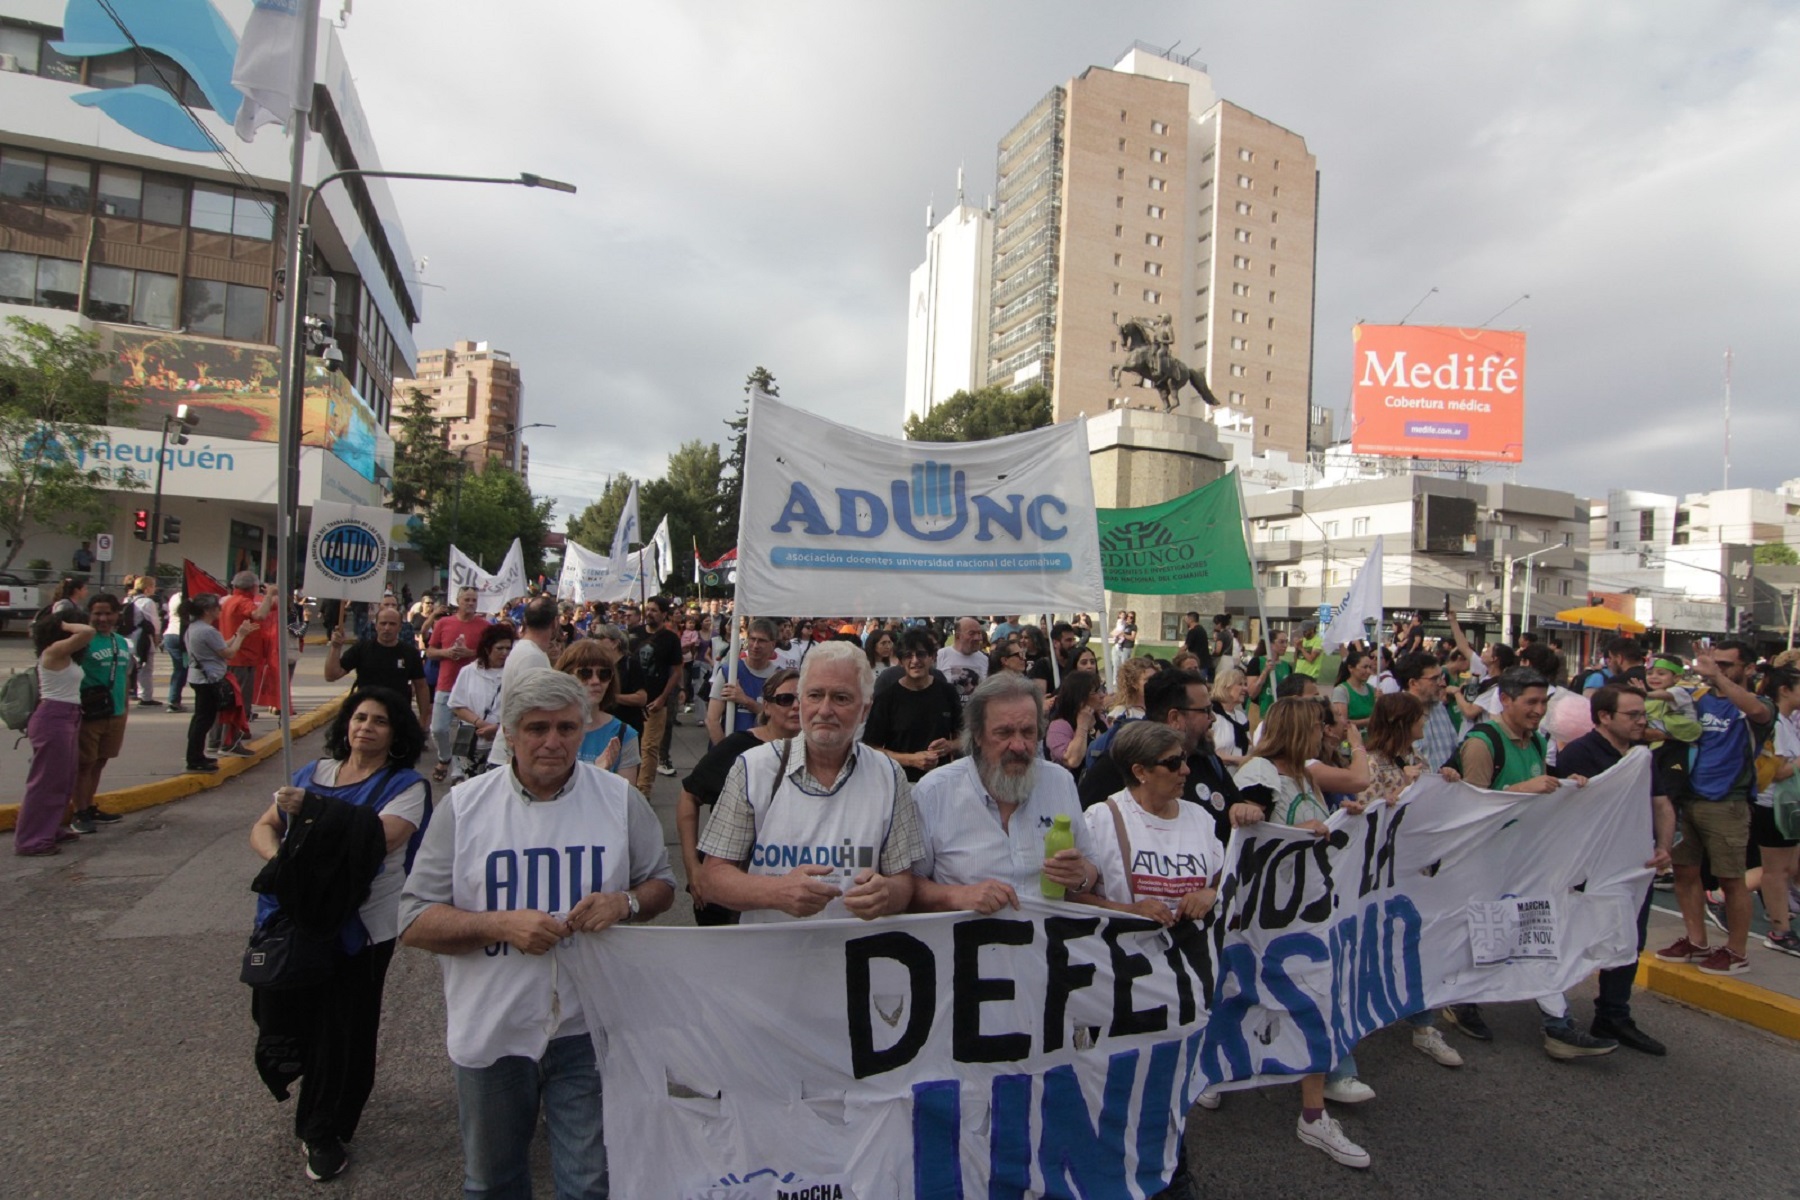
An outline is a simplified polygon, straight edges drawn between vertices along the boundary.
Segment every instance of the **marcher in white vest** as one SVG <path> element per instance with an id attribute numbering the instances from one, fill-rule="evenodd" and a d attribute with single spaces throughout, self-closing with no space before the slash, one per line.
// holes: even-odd
<path id="1" fill-rule="evenodd" d="M 1020 895 L 1042 897 L 1041 876 L 1063 886 L 1066 894 L 1080 895 L 1092 889 L 1101 876 L 1089 855 L 1092 845 L 1072 773 L 1043 757 L 1039 746 L 1044 724 L 1043 693 L 1037 681 L 1017 673 L 990 676 L 973 691 L 966 706 L 962 759 L 929 772 L 913 787 L 925 841 L 925 855 L 916 867 L 914 911 L 971 911 L 990 914 L 1004 907 L 1017 908 Z M 1069 816 L 1076 847 L 1045 857 L 1045 837 L 1057 815 Z"/>
<path id="2" fill-rule="evenodd" d="M 914 891 L 912 869 L 923 853 L 919 821 L 903 771 L 895 761 L 857 740 L 872 700 L 873 674 L 862 648 L 846 641 L 817 644 L 806 656 L 800 675 L 801 738 L 772 742 L 747 752 L 732 768 L 697 849 L 707 856 L 702 866 L 703 890 L 711 901 L 742 912 L 744 924 L 824 915 L 870 918 L 906 911 Z"/>
<path id="3" fill-rule="evenodd" d="M 399 919 L 402 943 L 441 955 L 448 1021 L 447 1045 L 456 1073 L 467 1195 L 529 1194 L 529 1145 L 540 1106 L 546 1111 L 557 1196 L 601 1199 L 608 1195 L 600 1084 L 590 1026 L 574 990 L 559 981 L 558 948 L 574 935 L 598 933 L 619 922 L 648 920 L 669 908 L 675 892 L 660 824 L 644 799 L 620 777 L 576 760 L 589 718 L 586 688 L 572 676 L 546 670 L 526 673 L 504 694 L 501 732 L 514 751 L 510 766 L 464 781 L 436 809 L 402 895 Z"/>

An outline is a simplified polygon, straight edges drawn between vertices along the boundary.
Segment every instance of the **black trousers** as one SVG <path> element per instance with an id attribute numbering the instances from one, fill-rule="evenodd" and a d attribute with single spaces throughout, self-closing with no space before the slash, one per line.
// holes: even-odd
<path id="1" fill-rule="evenodd" d="M 194 706 L 187 735 L 186 766 L 193 767 L 204 765 L 208 761 L 205 754 L 206 737 L 216 720 L 220 705 L 220 684 L 201 682 L 196 677 L 193 683 L 194 697 Z"/>
<path id="2" fill-rule="evenodd" d="M 375 1081 L 377 1039 L 385 978 L 396 944 L 389 940 L 342 959 L 331 981 L 316 987 L 276 991 L 253 989 L 252 1014 L 259 1028 L 255 1056 L 258 1073 L 278 1100 L 286 1100 L 289 1087 L 297 1078 L 301 1081 L 294 1122 L 295 1134 L 308 1144 L 332 1138 L 351 1141 Z"/>

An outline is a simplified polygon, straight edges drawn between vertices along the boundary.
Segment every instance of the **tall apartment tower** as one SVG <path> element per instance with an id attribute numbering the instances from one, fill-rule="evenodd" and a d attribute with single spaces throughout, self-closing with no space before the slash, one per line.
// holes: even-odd
<path id="1" fill-rule="evenodd" d="M 925 416 L 939 403 L 959 391 L 980 389 L 986 382 L 986 355 L 991 273 L 993 222 L 991 213 L 967 204 L 962 197 L 962 177 L 959 169 L 957 205 L 935 226 L 927 209 L 926 259 L 911 275 L 905 390 L 905 416 Z"/>
<path id="2" fill-rule="evenodd" d="M 427 394 L 438 417 L 446 421 L 448 447 L 452 452 L 479 461 L 471 452 L 523 471 L 526 457 L 516 430 L 522 423 L 522 374 L 507 352 L 493 349 L 487 341 L 458 341 L 451 348 L 419 351 L 417 378 L 396 380 L 392 407 L 396 413 L 404 410 L 414 388 Z"/>
<path id="3" fill-rule="evenodd" d="M 1109 68 L 1092 68 L 1045 95 L 999 142 L 986 382 L 1014 389 L 1041 383 L 1052 391 L 1055 420 L 1105 411 L 1122 398 L 1142 403 L 1133 376 L 1114 384 L 1111 371 L 1123 357 L 1116 326 L 1134 316 L 1172 318 L 1175 356 L 1204 370 L 1214 395 L 1252 423 L 1254 450 L 1281 449 L 1299 457 L 1308 449 L 1318 175 L 1303 138 L 1216 96 L 1204 65 L 1139 43 Z M 1191 412 L 1200 402 L 1190 390 L 1182 401 Z"/>

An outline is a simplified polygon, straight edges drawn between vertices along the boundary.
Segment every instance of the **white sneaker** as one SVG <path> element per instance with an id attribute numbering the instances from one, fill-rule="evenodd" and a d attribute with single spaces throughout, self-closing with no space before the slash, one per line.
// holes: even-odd
<path id="1" fill-rule="evenodd" d="M 1414 1047 L 1440 1065 L 1451 1068 L 1461 1067 L 1465 1063 L 1458 1052 L 1447 1044 L 1440 1031 L 1434 1027 L 1414 1028 L 1412 1036 L 1412 1043 Z"/>
<path id="2" fill-rule="evenodd" d="M 1373 1088 L 1354 1077 L 1339 1079 L 1327 1079 L 1324 1090 L 1325 1099 L 1332 1102 L 1347 1104 L 1357 1104 L 1373 1100 L 1377 1094 Z"/>
<path id="3" fill-rule="evenodd" d="M 1215 1111 L 1219 1109 L 1222 1103 L 1222 1093 L 1215 1089 L 1208 1088 L 1198 1095 L 1195 1100 L 1195 1104 L 1199 1107 L 1211 1111 Z"/>
<path id="4" fill-rule="evenodd" d="M 1343 1132 L 1338 1122 L 1326 1114 L 1317 1122 L 1307 1122 L 1302 1114 L 1297 1125 L 1298 1137 L 1302 1142 L 1320 1149 L 1340 1164 L 1359 1169 L 1367 1169 L 1371 1164 L 1371 1157 L 1365 1150 L 1351 1141 Z"/>

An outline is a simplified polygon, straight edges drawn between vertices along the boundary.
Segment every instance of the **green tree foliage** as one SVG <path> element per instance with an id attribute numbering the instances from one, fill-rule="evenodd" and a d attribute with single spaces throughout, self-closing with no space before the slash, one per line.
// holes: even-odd
<path id="1" fill-rule="evenodd" d="M 668 581 L 679 587 L 692 585 L 691 556 L 696 544 L 704 557 L 712 560 L 735 543 L 726 537 L 722 498 L 724 465 L 719 444 L 689 440 L 670 456 L 662 477 L 640 483 L 639 509 L 645 538 L 651 535 L 666 515 L 669 521 L 671 542 L 675 558 Z M 629 475 L 619 474 L 611 479 L 600 497 L 567 524 L 568 538 L 598 553 L 607 553 L 633 481 Z M 731 525 L 735 530 L 735 511 Z"/>
<path id="2" fill-rule="evenodd" d="M 731 548 L 737 544 L 739 516 L 741 507 L 749 407 L 749 398 L 756 390 L 778 398 L 780 394 L 779 386 L 773 374 L 760 364 L 748 375 L 744 386 L 745 402 L 737 416 L 725 422 L 732 433 L 732 448 L 724 463 L 725 472 L 719 497 L 721 520 L 719 553 Z M 702 553 L 706 553 L 706 547 L 702 544 Z"/>
<path id="3" fill-rule="evenodd" d="M 1762 565 L 1800 565 L 1800 553 L 1784 543 L 1772 543 L 1755 546 L 1753 554 L 1755 564 Z"/>
<path id="4" fill-rule="evenodd" d="M 393 430 L 395 453 L 391 505 L 395 512 L 421 512 L 436 506 L 454 487 L 458 458 L 448 449 L 445 421 L 437 417 L 429 399 L 420 389 L 409 389 L 408 399 Z"/>
<path id="5" fill-rule="evenodd" d="M 451 544 L 489 570 L 496 569 L 515 537 L 519 538 L 528 577 L 543 571 L 543 546 L 550 531 L 549 518 L 553 501 L 532 496 L 523 478 L 502 464 L 490 463 L 485 469 L 461 471 L 460 489 L 453 480 L 442 498 L 431 506 L 413 540 L 419 551 L 434 566 L 446 565 Z"/>
<path id="6" fill-rule="evenodd" d="M 1051 401 L 1047 389 L 1037 385 L 1013 393 L 996 385 L 972 392 L 959 391 L 933 408 L 923 419 L 913 416 L 908 418 L 904 432 L 909 440 L 944 442 L 978 441 L 1036 429 L 1051 423 Z"/>
<path id="7" fill-rule="evenodd" d="M 567 537 L 592 551 L 602 554 L 609 553 L 614 533 L 634 480 L 630 475 L 621 472 L 611 477 L 599 498 L 592 502 L 579 514 L 569 520 L 566 529 Z M 640 493 L 640 516 L 643 516 L 643 499 Z"/>
<path id="8" fill-rule="evenodd" d="M 93 449 L 108 439 L 102 426 L 111 419 L 124 419 L 131 406 L 131 398 L 118 395 L 105 377 L 110 356 L 101 350 L 98 333 L 77 329 L 60 330 L 16 316 L 5 321 L 11 332 L 0 337 L 0 530 L 10 542 L 0 567 L 10 566 L 34 531 L 47 530 L 85 538 L 109 528 L 115 515 L 108 490 L 141 490 L 147 482 L 128 468 L 114 470 L 92 455 Z"/>

